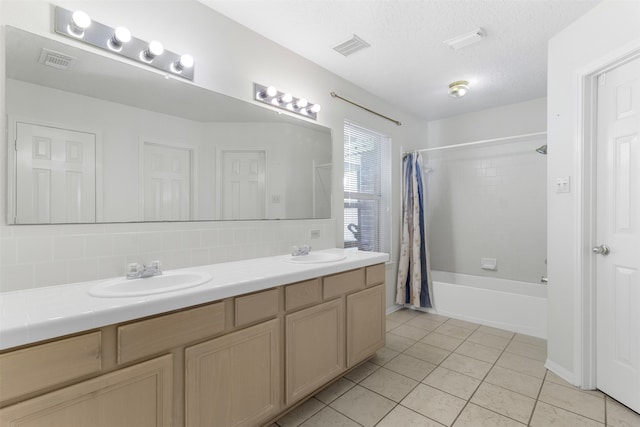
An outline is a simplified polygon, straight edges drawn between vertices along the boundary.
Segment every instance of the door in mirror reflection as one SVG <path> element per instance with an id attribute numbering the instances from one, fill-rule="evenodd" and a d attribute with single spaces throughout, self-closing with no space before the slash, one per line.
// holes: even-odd
<path id="1" fill-rule="evenodd" d="M 191 219 L 191 178 L 192 174 L 191 161 L 191 150 L 184 148 L 144 142 L 142 157 L 143 158 L 144 214 L 144 221 L 178 221 Z"/>
<path id="2" fill-rule="evenodd" d="M 223 177 L 222 193 L 223 219 L 247 219 L 264 218 L 265 214 L 265 152 L 260 150 L 250 151 L 226 151 L 222 151 Z"/>
<path id="3" fill-rule="evenodd" d="M 68 129 L 16 122 L 16 223 L 27 224 L 62 223 L 95 222 L 96 216 L 95 181 L 95 156 L 96 138 L 94 134 Z"/>

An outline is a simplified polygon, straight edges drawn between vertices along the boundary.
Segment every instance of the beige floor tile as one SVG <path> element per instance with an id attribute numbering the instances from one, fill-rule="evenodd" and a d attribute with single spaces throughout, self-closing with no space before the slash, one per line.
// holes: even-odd
<path id="1" fill-rule="evenodd" d="M 455 352 L 467 356 L 489 363 L 493 364 L 498 359 L 502 352 L 503 351 L 494 348 L 468 341 L 466 341 L 456 348 Z"/>
<path id="2" fill-rule="evenodd" d="M 501 350 L 504 350 L 509 343 L 511 339 L 482 331 L 481 327 L 468 337 L 467 340 L 473 342 L 486 346 L 494 348 Z"/>
<path id="3" fill-rule="evenodd" d="M 498 366 L 494 366 L 485 379 L 486 382 L 496 385 L 532 398 L 537 399 L 543 380 L 539 378 L 534 377 L 514 371 Z"/>
<path id="4" fill-rule="evenodd" d="M 404 354 L 423 360 L 436 365 L 442 362 L 450 353 L 449 351 L 443 349 L 419 342 L 405 350 Z"/>
<path id="5" fill-rule="evenodd" d="M 379 421 L 397 405 L 392 401 L 361 386 L 356 386 L 330 404 L 331 407 L 349 418 L 366 427 L 374 426 Z"/>
<path id="6" fill-rule="evenodd" d="M 468 404 L 458 418 L 452 427 L 521 427 L 526 425 L 499 414 L 473 404 Z"/>
<path id="7" fill-rule="evenodd" d="M 416 343 L 418 341 L 407 338 L 394 334 L 390 332 L 386 334 L 386 341 L 385 345 L 386 347 L 399 352 L 402 352 L 408 348 Z"/>
<path id="8" fill-rule="evenodd" d="M 384 368 L 381 368 L 364 379 L 360 384 L 362 386 L 396 402 L 400 402 L 419 382 Z"/>
<path id="9" fill-rule="evenodd" d="M 535 400 L 520 394 L 485 382 L 481 385 L 473 396 L 471 402 L 518 421 L 527 424 L 534 408 Z"/>
<path id="10" fill-rule="evenodd" d="M 533 344 L 517 341 L 511 341 L 506 348 L 505 351 L 538 360 L 545 363 L 547 356 L 547 351 L 546 344 L 542 345 Z"/>
<path id="11" fill-rule="evenodd" d="M 432 332 L 419 341 L 420 342 L 437 347 L 447 350 L 451 351 L 458 347 L 464 340 L 435 332 Z"/>
<path id="12" fill-rule="evenodd" d="M 611 398 L 606 397 L 607 427 L 635 427 L 640 426 L 640 414 L 635 412 Z"/>
<path id="13" fill-rule="evenodd" d="M 404 354 L 400 354 L 385 365 L 385 368 L 420 382 L 436 367 L 436 365 L 424 361 Z"/>
<path id="14" fill-rule="evenodd" d="M 496 365 L 519 372 L 539 378 L 545 378 L 546 370 L 542 362 L 510 353 L 506 352 L 501 355 L 501 356 L 496 363 Z"/>
<path id="15" fill-rule="evenodd" d="M 303 422 L 302 427 L 360 427 L 359 424 L 348 418 L 330 407 L 326 407 L 320 411 L 304 423 Z"/>
<path id="16" fill-rule="evenodd" d="M 399 354 L 399 352 L 386 347 L 384 347 L 377 351 L 375 356 L 369 360 L 370 362 L 380 366 L 382 366 L 388 362 Z"/>
<path id="17" fill-rule="evenodd" d="M 479 333 L 480 332 L 487 333 L 505 338 L 510 339 L 515 336 L 515 333 L 506 330 L 488 326 L 482 325 L 478 328 Z"/>
<path id="18" fill-rule="evenodd" d="M 419 312 L 419 316 L 423 318 L 426 318 L 436 322 L 443 323 L 450 319 L 449 317 L 432 313 L 423 312 Z"/>
<path id="19" fill-rule="evenodd" d="M 401 405 L 397 405 L 376 427 L 442 427 L 442 425 L 419 414 Z"/>
<path id="20" fill-rule="evenodd" d="M 538 401 L 531 421 L 530 426 L 535 427 L 547 427 L 551 426 L 566 427 L 604 427 L 604 424 L 595 421 L 545 403 Z"/>
<path id="21" fill-rule="evenodd" d="M 405 324 L 403 324 L 390 331 L 390 333 L 411 339 L 417 341 L 425 337 L 429 332 L 427 330 Z"/>
<path id="22" fill-rule="evenodd" d="M 423 384 L 419 384 L 400 404 L 404 406 L 445 425 L 450 426 L 466 404 L 466 401 L 457 397 Z"/>
<path id="23" fill-rule="evenodd" d="M 324 403 L 329 404 L 342 395 L 357 384 L 343 377 L 338 380 L 329 386 L 319 392 L 315 396 L 315 398 Z"/>
<path id="24" fill-rule="evenodd" d="M 447 320 L 446 324 L 461 327 L 472 330 L 476 330 L 481 325 L 474 323 L 458 319 L 450 318 L 452 319 Z"/>
<path id="25" fill-rule="evenodd" d="M 448 358 L 441 363 L 441 366 L 472 377 L 478 379 L 482 380 L 489 371 L 492 366 L 491 364 L 475 359 L 463 355 L 452 353 Z"/>
<path id="26" fill-rule="evenodd" d="M 423 383 L 461 398 L 467 400 L 470 398 L 481 382 L 480 380 L 471 377 L 442 367 L 437 367 L 422 381 Z"/>
<path id="27" fill-rule="evenodd" d="M 448 322 L 438 327 L 435 332 L 450 336 L 456 338 L 461 339 L 465 339 L 469 337 L 473 332 L 472 330 L 465 328 L 448 324 Z"/>
<path id="28" fill-rule="evenodd" d="M 434 330 L 442 324 L 442 322 L 434 320 L 430 317 L 422 316 L 417 316 L 405 323 L 408 325 L 416 327 L 430 331 Z"/>
<path id="29" fill-rule="evenodd" d="M 524 342 L 530 344 L 538 345 L 542 345 L 546 346 L 547 341 L 544 339 L 532 336 L 517 333 L 513 338 L 513 341 Z"/>
<path id="30" fill-rule="evenodd" d="M 387 315 L 387 320 L 389 320 L 400 323 L 404 323 L 416 316 L 418 313 L 417 311 L 409 309 L 401 309 Z"/>
<path id="31" fill-rule="evenodd" d="M 387 317 L 386 322 L 386 331 L 388 332 L 401 325 L 403 323 L 391 320 L 390 321 Z"/>
<path id="32" fill-rule="evenodd" d="M 604 410 L 604 397 L 597 397 L 573 387 L 566 387 L 546 381 L 543 385 L 539 400 L 552 405 L 587 417 L 602 423 L 605 421 Z"/>
<path id="33" fill-rule="evenodd" d="M 311 398 L 278 420 L 277 423 L 280 427 L 297 427 L 325 407 L 326 405 L 315 398 Z"/>
<path id="34" fill-rule="evenodd" d="M 545 378 L 545 381 L 553 382 L 553 383 L 569 387 L 572 387 L 572 385 L 551 371 L 547 371 Z"/>
<path id="35" fill-rule="evenodd" d="M 345 379 L 346 378 L 356 383 L 358 383 L 379 368 L 379 366 L 369 362 L 365 362 L 365 363 L 359 366 L 345 375 Z"/>

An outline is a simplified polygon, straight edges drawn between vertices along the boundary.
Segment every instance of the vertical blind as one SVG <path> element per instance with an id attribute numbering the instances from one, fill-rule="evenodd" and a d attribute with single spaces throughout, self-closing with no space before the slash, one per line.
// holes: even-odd
<path id="1" fill-rule="evenodd" d="M 390 244 L 390 203 L 390 138 L 384 135 L 349 122 L 345 120 L 344 127 L 344 247 L 357 247 L 361 250 L 385 252 L 389 252 Z"/>

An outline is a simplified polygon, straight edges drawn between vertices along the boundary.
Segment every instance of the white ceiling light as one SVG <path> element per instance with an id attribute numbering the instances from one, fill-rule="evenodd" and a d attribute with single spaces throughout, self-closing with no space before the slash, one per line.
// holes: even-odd
<path id="1" fill-rule="evenodd" d="M 445 41 L 444 42 L 448 47 L 454 50 L 457 50 L 475 43 L 481 41 L 485 34 L 482 28 L 479 28 L 475 30 L 455 37 Z"/>
<path id="2" fill-rule="evenodd" d="M 469 88 L 469 81 L 456 81 L 449 84 L 449 94 L 451 97 L 458 98 L 462 97 L 468 92 Z"/>

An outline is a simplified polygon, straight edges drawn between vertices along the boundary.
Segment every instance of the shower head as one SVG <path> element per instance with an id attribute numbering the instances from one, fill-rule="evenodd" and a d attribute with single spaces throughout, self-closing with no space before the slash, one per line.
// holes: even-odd
<path id="1" fill-rule="evenodd" d="M 545 155 L 547 155 L 547 146 L 546 144 L 536 149 L 536 152 Z"/>

